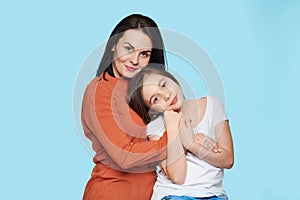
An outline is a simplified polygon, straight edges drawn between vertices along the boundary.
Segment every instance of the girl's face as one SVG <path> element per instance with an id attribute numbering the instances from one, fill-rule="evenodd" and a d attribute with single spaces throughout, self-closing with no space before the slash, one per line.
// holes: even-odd
<path id="1" fill-rule="evenodd" d="M 172 110 L 177 111 L 181 109 L 184 99 L 183 93 L 181 87 L 171 79 L 165 76 L 153 73 L 149 75 L 145 75 L 143 82 L 142 94 L 145 102 L 151 109 L 157 112 L 162 112 L 166 110 Z"/>
<path id="2" fill-rule="evenodd" d="M 123 36 L 119 39 L 118 43 L 113 46 L 112 51 L 114 51 L 114 59 L 112 64 L 114 75 L 118 78 L 123 77 L 131 78 L 138 72 L 148 64 L 150 60 L 152 48 L 152 43 L 150 37 L 145 34 L 140 30 L 132 29 L 125 31 Z"/>

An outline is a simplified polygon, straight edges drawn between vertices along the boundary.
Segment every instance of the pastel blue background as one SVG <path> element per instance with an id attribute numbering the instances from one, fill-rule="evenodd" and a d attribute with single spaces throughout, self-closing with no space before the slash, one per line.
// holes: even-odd
<path id="1" fill-rule="evenodd" d="M 235 148 L 235 164 L 233 169 L 225 172 L 224 184 L 231 200 L 239 200 L 300 199 L 299 188 L 299 125 L 299 80 L 300 24 L 300 1 L 259 0 L 239 1 L 164 1 L 155 0 L 149 1 L 50 1 L 44 2 L 32 1 L 1 1 L 0 6 L 1 35 L 0 40 L 0 84 L 1 94 L 0 102 L 1 121 L 0 160 L 0 183 L 1 199 L 81 199 L 85 185 L 89 178 L 93 165 L 91 156 L 85 148 L 78 135 L 74 121 L 72 103 L 74 84 L 81 66 L 90 53 L 101 43 L 106 40 L 116 23 L 128 14 L 138 12 L 152 17 L 160 27 L 175 30 L 189 36 L 205 49 L 216 65 L 223 80 L 226 97 L 226 109 L 230 119 Z"/>

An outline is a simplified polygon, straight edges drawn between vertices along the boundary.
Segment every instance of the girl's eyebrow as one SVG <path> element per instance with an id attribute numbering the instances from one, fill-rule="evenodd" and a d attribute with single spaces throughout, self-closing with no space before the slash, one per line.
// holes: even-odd
<path id="1" fill-rule="evenodd" d="M 159 81 L 158 86 L 161 86 L 161 84 L 164 80 L 164 78 L 163 78 Z M 150 97 L 150 101 L 149 99 L 150 105 L 152 102 L 151 101 L 153 97 L 155 94 L 154 94 Z"/>
<path id="2" fill-rule="evenodd" d="M 164 81 L 164 78 L 162 78 L 159 82 L 159 84 L 157 85 L 161 86 L 163 81 Z"/>

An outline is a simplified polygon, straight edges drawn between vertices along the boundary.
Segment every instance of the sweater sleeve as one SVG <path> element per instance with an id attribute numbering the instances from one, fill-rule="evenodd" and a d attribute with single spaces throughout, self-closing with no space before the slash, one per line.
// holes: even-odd
<path id="1" fill-rule="evenodd" d="M 166 134 L 158 141 L 146 141 L 145 132 L 145 128 L 136 124 L 135 127 L 131 126 L 140 120 L 137 114 L 132 111 L 126 103 L 124 91 L 116 91 L 110 81 L 106 81 L 102 79 L 91 83 L 87 88 L 84 97 L 82 111 L 82 120 L 86 127 L 85 131 L 87 135 L 91 134 L 101 145 L 110 157 L 120 168 L 125 169 L 151 164 L 166 158 L 166 145 L 167 141 Z"/>

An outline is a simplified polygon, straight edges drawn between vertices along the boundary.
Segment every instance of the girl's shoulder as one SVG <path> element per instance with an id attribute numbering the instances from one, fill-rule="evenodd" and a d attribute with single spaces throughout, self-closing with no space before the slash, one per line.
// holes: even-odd
<path id="1" fill-rule="evenodd" d="M 209 96 L 205 96 L 198 98 L 197 101 L 200 107 L 201 105 L 203 105 L 201 106 L 206 105 L 207 101 L 207 97 Z"/>
<path id="2" fill-rule="evenodd" d="M 205 96 L 197 99 L 197 104 L 200 114 L 200 119 L 202 119 L 205 115 L 213 113 L 216 110 L 218 110 L 222 108 L 222 102 L 217 97 L 213 96 Z"/>
<path id="3" fill-rule="evenodd" d="M 211 96 L 207 95 L 207 96 L 202 97 L 198 99 L 197 100 L 200 106 L 202 105 L 203 107 L 203 105 L 210 106 L 210 105 L 213 106 L 217 104 L 218 106 L 218 104 L 222 104 L 221 100 L 217 97 L 215 96 Z"/>

